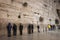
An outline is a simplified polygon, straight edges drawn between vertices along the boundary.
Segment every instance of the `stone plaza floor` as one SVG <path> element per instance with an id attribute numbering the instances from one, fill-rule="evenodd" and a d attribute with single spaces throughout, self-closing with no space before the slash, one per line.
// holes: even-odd
<path id="1" fill-rule="evenodd" d="M 0 36 L 0 40 L 60 40 L 60 31 L 51 31 L 47 32 L 41 32 L 39 33 L 35 32 L 32 34 L 23 34 L 22 36 L 20 35 L 8 37 L 6 36 Z"/>

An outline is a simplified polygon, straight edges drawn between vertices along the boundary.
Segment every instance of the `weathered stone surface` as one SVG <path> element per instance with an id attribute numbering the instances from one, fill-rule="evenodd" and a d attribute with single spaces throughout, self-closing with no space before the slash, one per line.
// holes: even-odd
<path id="1" fill-rule="evenodd" d="M 43 29 L 45 25 L 50 24 L 55 24 L 55 20 L 56 18 L 59 19 L 57 14 L 56 11 L 56 4 L 52 1 L 54 0 L 14 0 L 12 3 L 11 0 L 0 0 L 0 22 L 2 26 L 1 25 L 2 30 L 1 28 L 2 32 L 0 33 L 5 33 L 4 30 L 6 31 L 6 27 L 8 23 L 9 22 L 13 23 L 11 24 L 16 23 L 18 27 L 19 23 L 24 23 L 22 24 L 27 25 L 29 23 L 35 24 L 34 25 L 35 29 L 33 30 L 37 30 L 35 26 L 35 25 L 39 24 L 41 28 Z M 43 23 L 39 22 L 39 18 L 41 15 L 44 19 Z M 28 3 L 27 7 L 23 7 L 23 3 L 26 2 Z M 21 18 L 18 18 L 18 15 L 21 15 Z M 53 20 L 50 22 L 49 19 Z M 43 24 L 43 27 L 40 25 L 41 24 Z M 25 30 L 27 30 L 26 28 Z M 35 14 L 35 12 L 36 12 L 36 13 Z M 28 26 L 26 26 L 26 27 L 27 27 Z M 47 26 L 46 25 L 46 27 L 47 27 Z"/>

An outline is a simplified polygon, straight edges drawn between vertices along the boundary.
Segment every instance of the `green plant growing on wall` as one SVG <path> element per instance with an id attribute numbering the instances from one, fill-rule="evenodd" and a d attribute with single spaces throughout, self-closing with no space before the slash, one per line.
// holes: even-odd
<path id="1" fill-rule="evenodd" d="M 14 0 L 11 0 L 12 3 Z"/>
<path id="2" fill-rule="evenodd" d="M 43 17 L 39 17 L 39 21 L 42 22 L 43 22 L 44 18 L 43 20 Z"/>
<path id="3" fill-rule="evenodd" d="M 23 4 L 24 7 L 27 7 L 28 5 L 27 1 L 26 3 L 25 1 Z"/>
<path id="4" fill-rule="evenodd" d="M 21 18 L 20 14 L 19 16 L 18 14 L 18 18 Z"/>

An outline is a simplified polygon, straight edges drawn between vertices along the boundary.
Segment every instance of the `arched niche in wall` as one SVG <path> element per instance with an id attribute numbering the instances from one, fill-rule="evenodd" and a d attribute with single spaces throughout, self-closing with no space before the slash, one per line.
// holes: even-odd
<path id="1" fill-rule="evenodd" d="M 24 7 L 27 7 L 28 5 L 27 1 L 26 3 L 25 1 L 23 4 Z"/>
<path id="2" fill-rule="evenodd" d="M 44 18 L 40 16 L 39 19 L 40 22 L 43 22 Z"/>
<path id="3" fill-rule="evenodd" d="M 59 20 L 57 19 L 55 19 L 55 24 L 59 24 Z"/>

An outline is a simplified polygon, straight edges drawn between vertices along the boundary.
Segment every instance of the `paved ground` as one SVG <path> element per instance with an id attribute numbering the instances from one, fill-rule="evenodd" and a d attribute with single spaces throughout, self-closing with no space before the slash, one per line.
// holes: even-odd
<path id="1" fill-rule="evenodd" d="M 24 34 L 21 36 L 19 35 L 10 37 L 4 36 L 0 36 L 0 40 L 60 40 L 60 31 L 51 31 L 47 32 L 37 33 L 38 32 L 31 34 Z"/>

